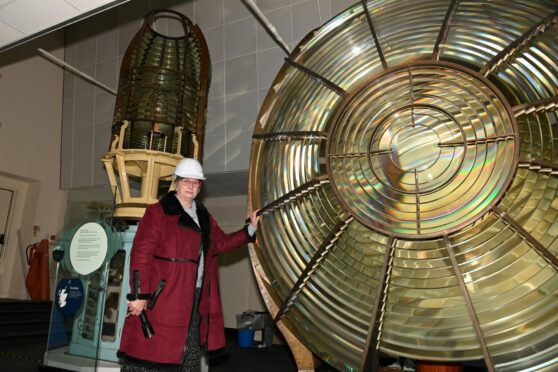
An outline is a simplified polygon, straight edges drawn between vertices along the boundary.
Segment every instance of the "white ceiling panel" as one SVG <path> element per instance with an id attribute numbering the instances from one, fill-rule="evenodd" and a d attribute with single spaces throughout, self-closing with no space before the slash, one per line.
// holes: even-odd
<path id="1" fill-rule="evenodd" d="M 111 1 L 106 1 L 84 0 L 65 0 L 65 2 L 73 6 L 77 9 L 79 9 L 83 11 L 94 9 L 100 5 L 100 3 L 107 3 Z"/>
<path id="2" fill-rule="evenodd" d="M 0 52 L 46 33 L 63 27 L 128 1 L 130 0 L 0 0 Z"/>
<path id="3" fill-rule="evenodd" d="M 7 40 L 17 39 L 25 35 L 21 32 L 16 30 L 10 26 L 4 23 L 0 22 L 0 39 L 9 39 Z"/>
<path id="4" fill-rule="evenodd" d="M 7 3 L 0 8 L 0 21 L 25 34 L 28 34 L 36 32 L 43 28 L 51 27 L 67 19 L 74 17 L 78 15 L 78 10 L 63 1 L 55 0 L 20 0 Z"/>

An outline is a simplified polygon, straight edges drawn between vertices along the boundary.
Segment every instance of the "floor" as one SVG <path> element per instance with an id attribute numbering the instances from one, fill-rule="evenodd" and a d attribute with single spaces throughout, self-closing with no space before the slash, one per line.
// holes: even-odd
<path id="1" fill-rule="evenodd" d="M 36 371 L 37 367 L 42 363 L 44 353 L 46 349 L 46 337 L 28 337 L 26 338 L 13 338 L 8 340 L 0 339 L 0 371 L 5 372 L 29 372 Z"/>
<path id="2" fill-rule="evenodd" d="M 296 372 L 296 367 L 291 353 L 287 346 L 278 345 L 262 348 L 240 348 L 233 333 L 229 332 L 227 339 L 227 345 L 224 351 L 210 356 L 210 372 Z M 6 340 L 0 340 L 0 372 L 35 372 L 42 362 L 46 346 L 46 339 L 42 337 L 27 338 Z M 469 364 L 464 367 L 464 372 L 483 372 L 487 370 L 481 366 L 473 364 Z M 381 363 L 383 367 L 380 371 L 391 372 L 401 371 L 401 369 L 387 368 L 385 367 L 395 360 L 383 359 Z M 337 370 L 323 363 L 315 372 L 338 372 Z M 46 371 L 58 371 L 50 368 Z"/>

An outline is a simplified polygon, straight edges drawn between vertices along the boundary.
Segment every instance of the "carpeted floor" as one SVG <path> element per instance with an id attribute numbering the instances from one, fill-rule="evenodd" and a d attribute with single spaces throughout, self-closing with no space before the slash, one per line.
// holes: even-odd
<path id="1" fill-rule="evenodd" d="M 44 355 L 46 348 L 46 337 L 27 337 L 25 338 L 15 338 L 7 340 L 0 340 L 0 371 L 5 372 L 34 372 L 43 361 Z"/>
<path id="2" fill-rule="evenodd" d="M 263 371 L 268 372 L 281 372 L 296 371 L 296 365 L 288 347 L 275 345 L 275 346 L 263 348 L 241 348 L 237 346 L 235 342 L 228 342 L 224 352 L 210 356 L 210 372 L 259 372 Z"/>
<path id="3" fill-rule="evenodd" d="M 237 345 L 235 333 L 228 331 L 226 348 L 219 352 L 211 355 L 210 362 L 210 372 L 249 372 L 253 371 L 280 372 L 296 371 L 296 366 L 290 351 L 287 346 L 279 345 L 263 348 L 241 348 Z M 35 372 L 42 363 L 46 347 L 46 337 L 33 337 L 4 340 L 0 340 L 0 372 Z M 332 369 L 322 369 L 321 372 L 336 371 Z M 57 369 L 49 368 L 44 370 L 54 371 Z"/>

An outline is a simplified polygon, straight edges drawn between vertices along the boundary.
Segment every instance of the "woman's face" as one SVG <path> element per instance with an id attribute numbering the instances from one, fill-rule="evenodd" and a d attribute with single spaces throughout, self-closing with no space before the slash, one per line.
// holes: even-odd
<path id="1" fill-rule="evenodd" d="M 193 200 L 196 198 L 200 191 L 201 187 L 201 181 L 197 179 L 185 178 L 181 177 L 177 177 L 175 181 L 175 186 L 177 193 L 178 198 L 184 203 L 188 206 L 190 206 Z"/>

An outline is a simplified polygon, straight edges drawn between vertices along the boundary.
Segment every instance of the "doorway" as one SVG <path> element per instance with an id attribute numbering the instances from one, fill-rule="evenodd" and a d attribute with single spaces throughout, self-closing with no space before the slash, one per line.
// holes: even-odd
<path id="1" fill-rule="evenodd" d="M 0 187 L 0 261 L 1 263 L 4 256 L 4 247 L 7 241 L 8 236 L 8 230 L 9 220 L 13 206 L 14 192 L 15 191 Z"/>

